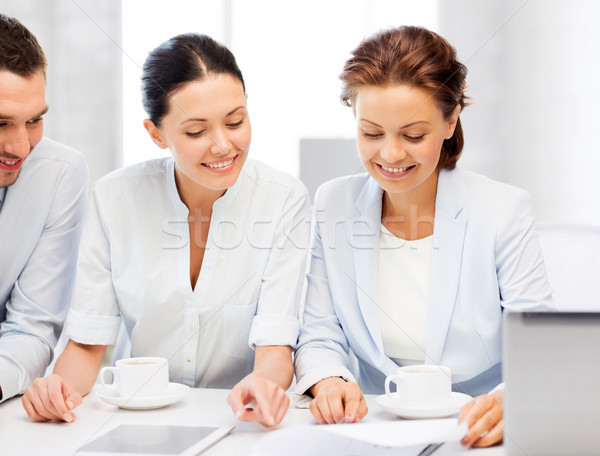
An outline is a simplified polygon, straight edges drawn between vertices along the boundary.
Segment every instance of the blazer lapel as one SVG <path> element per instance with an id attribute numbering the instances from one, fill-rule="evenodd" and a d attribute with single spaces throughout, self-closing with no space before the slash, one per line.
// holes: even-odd
<path id="1" fill-rule="evenodd" d="M 377 305 L 377 268 L 380 232 L 382 201 L 383 189 L 370 177 L 357 200 L 356 205 L 359 212 L 358 216 L 348 221 L 347 232 L 347 239 L 351 247 L 353 255 L 355 276 L 348 279 L 353 281 L 356 289 L 358 302 L 362 316 L 373 344 L 373 353 L 383 354 L 383 345 Z"/>
<path id="2" fill-rule="evenodd" d="M 430 276 L 430 290 L 427 333 L 427 346 L 426 363 L 440 363 L 445 342 L 457 295 L 460 276 L 464 238 L 466 227 L 466 217 L 461 216 L 463 205 L 465 189 L 460 170 L 456 169 L 451 171 L 445 170 L 440 171 L 436 200 L 436 211 L 434 223 L 433 249 Z"/>

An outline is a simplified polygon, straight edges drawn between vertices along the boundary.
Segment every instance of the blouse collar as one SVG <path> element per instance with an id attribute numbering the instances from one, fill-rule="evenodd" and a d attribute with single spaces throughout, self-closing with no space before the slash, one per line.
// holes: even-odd
<path id="1" fill-rule="evenodd" d="M 166 169 L 167 177 L 167 186 L 169 193 L 177 206 L 178 211 L 187 216 L 189 212 L 188 208 L 182 200 L 179 194 L 175 178 L 175 162 L 171 157 L 167 163 Z M 224 194 L 213 203 L 213 210 L 219 210 L 228 206 L 234 199 L 245 179 L 248 179 L 246 166 L 245 166 L 248 161 L 247 159 L 240 173 L 238 178 L 233 186 L 226 190 Z"/>

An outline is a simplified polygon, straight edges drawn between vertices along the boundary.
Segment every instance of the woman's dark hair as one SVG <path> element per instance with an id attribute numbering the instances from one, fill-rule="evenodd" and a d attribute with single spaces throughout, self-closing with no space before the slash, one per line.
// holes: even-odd
<path id="1" fill-rule="evenodd" d="M 141 81 L 142 100 L 144 108 L 150 120 L 158 127 L 169 110 L 169 97 L 182 88 L 186 83 L 201 80 L 208 75 L 229 74 L 241 82 L 245 93 L 245 86 L 242 74 L 233 55 L 230 50 L 207 35 L 191 33 L 176 36 L 166 41 L 150 52 L 144 63 Z"/>
<path id="2" fill-rule="evenodd" d="M 403 84 L 424 89 L 430 93 L 447 120 L 457 105 L 462 109 L 468 105 L 468 99 L 465 95 L 467 68 L 457 60 L 456 51 L 444 38 L 422 27 L 403 26 L 380 32 L 362 41 L 345 64 L 340 78 L 343 82 L 341 97 L 342 104 L 353 106 L 358 90 L 365 85 L 383 86 L 395 84 Z M 459 117 L 453 136 L 443 142 L 439 164 L 439 168 L 454 169 L 462 151 L 464 143 L 463 133 Z"/>

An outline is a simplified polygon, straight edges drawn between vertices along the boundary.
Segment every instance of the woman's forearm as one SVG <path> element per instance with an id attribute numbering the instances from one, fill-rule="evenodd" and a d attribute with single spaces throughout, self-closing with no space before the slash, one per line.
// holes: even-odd
<path id="1" fill-rule="evenodd" d="M 106 350 L 106 346 L 102 345 L 85 345 L 69 340 L 69 341 L 64 351 L 58 359 L 55 366 L 54 373 L 60 375 L 64 381 L 82 395 L 86 395 L 91 389 L 94 384 Z"/>
<path id="2" fill-rule="evenodd" d="M 273 382 L 281 386 L 284 390 L 288 388 L 291 383 L 293 376 L 292 351 L 290 346 L 256 346 L 255 360 L 253 373 Z"/>

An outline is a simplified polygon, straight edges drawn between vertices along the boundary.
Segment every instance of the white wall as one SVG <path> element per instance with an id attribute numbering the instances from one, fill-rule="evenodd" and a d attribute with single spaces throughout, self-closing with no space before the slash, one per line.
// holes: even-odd
<path id="1" fill-rule="evenodd" d="M 468 66 L 469 93 L 475 101 L 463 114 L 466 143 L 461 165 L 528 190 L 533 197 L 537 218 L 542 220 L 600 224 L 600 180 L 597 176 L 600 165 L 600 149 L 596 135 L 600 124 L 600 92 L 598 88 L 600 69 L 600 44 L 597 21 L 600 16 L 600 2 L 592 0 L 508 0 L 489 2 L 474 0 L 456 0 L 452 2 L 441 2 L 440 25 L 441 34 L 457 47 L 459 56 Z"/>
<path id="2" fill-rule="evenodd" d="M 165 0 L 125 0 L 123 6 L 124 48 L 136 63 L 131 65 L 129 57 L 124 57 L 125 127 L 125 165 L 166 153 L 151 143 L 141 125 L 144 115 L 139 94 L 140 67 L 148 51 L 161 42 L 176 34 L 192 31 L 208 34 L 227 45 L 233 52 L 244 75 L 248 96 L 248 105 L 253 131 L 251 155 L 299 177 L 300 166 L 299 151 L 301 138 L 353 138 L 354 126 L 351 111 L 339 102 L 339 86 L 338 76 L 349 53 L 365 35 L 404 21 L 436 28 L 437 24 L 437 1 L 387 0 L 304 0 L 300 2 L 283 2 L 276 0 L 240 0 L 210 1 L 184 0 L 170 1 L 167 9 Z"/>
<path id="3" fill-rule="evenodd" d="M 101 1 L 89 0 L 2 0 L 1 11 L 20 20 L 36 36 L 48 59 L 47 82 L 47 100 L 50 109 L 44 120 L 46 135 L 76 148 L 87 157 L 91 182 L 122 164 L 122 118 L 120 41 L 121 29 L 120 0 Z"/>
<path id="4" fill-rule="evenodd" d="M 347 0 L 289 2 L 284 6 L 277 0 L 171 0 L 127 0 L 123 2 L 116 0 L 2 0 L 2 11 L 20 19 L 37 35 L 49 58 L 48 99 L 51 109 L 45 120 L 48 135 L 78 148 L 87 155 L 93 180 L 119 166 L 165 154 L 150 142 L 141 124 L 144 116 L 139 98 L 139 70 L 148 51 L 174 34 L 190 31 L 205 32 L 229 45 L 236 55 L 247 82 L 253 127 L 252 155 L 298 176 L 300 138 L 353 138 L 354 128 L 351 112 L 339 104 L 339 72 L 351 49 L 365 36 L 385 26 L 404 24 L 425 25 L 449 39 L 469 68 L 469 93 L 475 102 L 463 112 L 466 145 L 461 166 L 525 188 L 532 194 L 538 219 L 600 224 L 600 180 L 595 177 L 600 164 L 600 148 L 595 134 L 600 123 L 600 91 L 596 89 L 600 65 L 600 40 L 596 38 L 600 3 L 594 0 L 469 0 L 441 1 Z M 121 111 L 121 82 L 125 103 Z M 122 126 L 126 147 L 123 155 Z"/>

